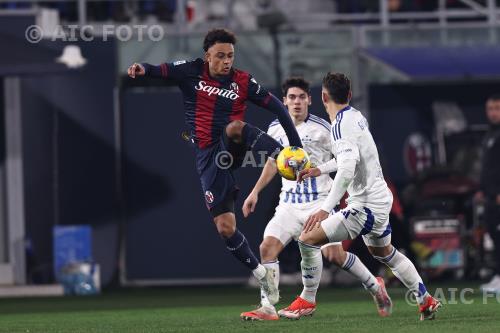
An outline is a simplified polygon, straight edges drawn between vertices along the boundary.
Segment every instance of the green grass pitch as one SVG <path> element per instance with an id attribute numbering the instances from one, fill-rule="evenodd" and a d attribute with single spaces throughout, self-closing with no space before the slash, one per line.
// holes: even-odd
<path id="1" fill-rule="evenodd" d="M 106 292 L 101 296 L 79 297 L 11 299 L 0 299 L 0 332 L 16 333 L 55 332 L 109 333 L 168 332 L 226 332 L 230 333 L 247 332 L 308 332 L 312 333 L 327 332 L 468 332 L 500 332 L 500 302 L 494 297 L 485 298 L 477 289 L 465 292 L 467 305 L 460 301 L 459 292 L 467 287 L 459 286 L 455 299 L 445 290 L 446 303 L 434 321 L 419 322 L 416 307 L 408 305 L 405 300 L 405 290 L 398 288 L 388 288 L 394 302 L 394 312 L 390 318 L 379 318 L 370 295 L 360 288 L 320 288 L 318 296 L 318 308 L 313 317 L 303 318 L 297 321 L 283 320 L 272 322 L 246 322 L 239 319 L 240 312 L 251 310 L 258 301 L 258 292 L 254 289 L 231 287 L 214 287 L 130 289 Z M 279 307 L 288 305 L 300 288 L 287 288 L 282 291 L 282 300 Z M 435 291 L 438 286 L 431 286 L 430 291 Z"/>

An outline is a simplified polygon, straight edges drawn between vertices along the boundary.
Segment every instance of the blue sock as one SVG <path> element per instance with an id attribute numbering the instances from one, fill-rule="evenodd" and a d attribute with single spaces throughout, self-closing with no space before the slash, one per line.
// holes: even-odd
<path id="1" fill-rule="evenodd" d="M 242 130 L 242 134 L 244 142 L 248 148 L 255 152 L 259 152 L 261 151 L 266 152 L 266 157 L 272 156 L 276 157 L 279 152 L 283 149 L 283 146 L 266 133 L 258 128 L 246 123 Z"/>
<path id="2" fill-rule="evenodd" d="M 253 270 L 258 266 L 259 262 L 254 254 L 250 248 L 249 244 L 244 235 L 240 231 L 236 229 L 235 233 L 229 238 L 225 238 L 226 245 L 228 250 L 241 262 L 250 269 Z"/>

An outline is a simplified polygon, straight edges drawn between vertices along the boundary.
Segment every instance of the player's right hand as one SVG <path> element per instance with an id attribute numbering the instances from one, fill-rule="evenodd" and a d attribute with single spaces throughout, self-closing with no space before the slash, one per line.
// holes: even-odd
<path id="1" fill-rule="evenodd" d="M 305 170 L 300 171 L 297 177 L 297 182 L 300 183 L 304 180 L 311 177 L 316 177 L 322 174 L 319 168 L 310 168 Z"/>
<path id="2" fill-rule="evenodd" d="M 145 74 L 145 67 L 138 63 L 133 63 L 128 69 L 128 76 L 132 78 L 134 78 L 137 76 L 144 76 Z"/>
<path id="3" fill-rule="evenodd" d="M 244 202 L 242 209 L 244 217 L 246 218 L 247 217 L 252 213 L 254 212 L 258 199 L 258 194 L 251 192 L 248 196 Z"/>

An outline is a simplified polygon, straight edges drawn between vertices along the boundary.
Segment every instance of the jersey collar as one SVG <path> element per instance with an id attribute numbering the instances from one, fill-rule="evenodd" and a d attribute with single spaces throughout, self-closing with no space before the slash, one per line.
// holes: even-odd
<path id="1" fill-rule="evenodd" d="M 345 111 L 348 111 L 351 107 L 352 106 L 348 105 L 347 106 L 340 110 L 339 113 L 341 113 Z"/>
<path id="2" fill-rule="evenodd" d="M 304 122 L 307 122 L 309 120 L 310 116 L 310 112 L 308 111 L 306 118 L 305 117 Z"/>
<path id="3" fill-rule="evenodd" d="M 213 77 L 211 76 L 209 71 L 208 62 L 205 61 L 204 64 L 204 70 L 206 77 L 207 77 L 211 80 L 217 81 L 222 83 L 227 81 L 232 80 L 232 79 L 234 75 L 234 68 L 231 68 L 230 73 L 224 76 L 218 77 Z"/>
<path id="4" fill-rule="evenodd" d="M 352 106 L 348 105 L 342 109 L 337 113 L 336 118 L 337 120 L 344 114 L 342 113 L 351 109 L 351 107 Z"/>
<path id="5" fill-rule="evenodd" d="M 295 127 L 297 127 L 301 126 L 306 123 L 307 123 L 308 119 L 309 121 L 310 116 L 310 112 L 308 110 L 306 118 L 303 120 L 304 121 Z"/>

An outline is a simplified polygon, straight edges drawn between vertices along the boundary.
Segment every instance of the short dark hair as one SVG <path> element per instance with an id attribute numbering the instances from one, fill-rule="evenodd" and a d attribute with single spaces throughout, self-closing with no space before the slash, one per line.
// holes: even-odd
<path id="1" fill-rule="evenodd" d="M 493 101 L 499 101 L 500 99 L 500 93 L 497 93 L 490 95 L 488 99 L 486 100 L 488 101 L 492 100 Z"/>
<path id="2" fill-rule="evenodd" d="M 204 51 L 206 52 L 212 46 L 217 43 L 225 43 L 236 44 L 236 38 L 234 33 L 226 29 L 222 28 L 216 28 L 211 30 L 206 34 L 206 35 L 204 39 L 203 46 Z"/>
<path id="3" fill-rule="evenodd" d="M 338 104 L 345 104 L 349 102 L 349 96 L 351 89 L 351 84 L 349 78 L 345 74 L 328 72 L 323 79 L 322 85 L 328 92 L 333 101 Z"/>
<path id="4" fill-rule="evenodd" d="M 310 95 L 310 83 L 303 78 L 301 77 L 291 77 L 287 79 L 286 79 L 282 85 L 282 91 L 284 96 L 286 96 L 289 88 L 296 87 L 301 89 L 305 91 L 306 93 Z"/>

